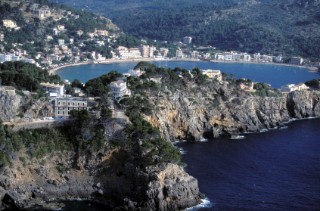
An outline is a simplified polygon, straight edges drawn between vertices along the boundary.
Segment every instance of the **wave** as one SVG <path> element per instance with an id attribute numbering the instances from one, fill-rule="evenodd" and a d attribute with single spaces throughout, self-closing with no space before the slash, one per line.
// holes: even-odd
<path id="1" fill-rule="evenodd" d="M 201 138 L 200 141 L 201 142 L 207 142 L 209 140 L 205 138 Z"/>
<path id="2" fill-rule="evenodd" d="M 202 203 L 196 206 L 192 207 L 186 209 L 186 211 L 194 211 L 198 210 L 202 208 L 210 208 L 214 206 L 214 204 L 207 198 L 203 198 L 205 199 L 201 199 Z"/>

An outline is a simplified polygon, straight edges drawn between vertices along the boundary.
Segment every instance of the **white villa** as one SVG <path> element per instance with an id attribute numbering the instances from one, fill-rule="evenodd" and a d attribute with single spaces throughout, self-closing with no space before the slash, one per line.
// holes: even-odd
<path id="1" fill-rule="evenodd" d="M 310 88 L 303 83 L 301 83 L 297 85 L 293 84 L 289 84 L 281 87 L 281 91 L 284 92 L 300 91 L 309 89 Z"/>
<path id="2" fill-rule="evenodd" d="M 129 89 L 128 88 L 126 83 L 127 82 L 122 79 L 118 80 L 114 82 L 110 83 L 110 85 L 109 85 L 114 95 L 114 99 L 117 99 L 127 95 L 128 96 L 132 95 L 131 94 L 131 90 Z"/>
<path id="3" fill-rule="evenodd" d="M 220 70 L 216 70 L 209 69 L 205 70 L 202 70 L 202 73 L 210 78 L 214 79 L 212 78 L 214 78 L 221 82 L 222 80 L 222 75 Z"/>

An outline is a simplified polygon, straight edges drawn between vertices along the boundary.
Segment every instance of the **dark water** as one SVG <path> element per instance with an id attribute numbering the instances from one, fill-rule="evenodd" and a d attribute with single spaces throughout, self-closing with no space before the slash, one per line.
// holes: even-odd
<path id="1" fill-rule="evenodd" d="M 202 62 L 171 61 L 165 62 L 166 61 L 152 62 L 159 66 L 174 68 L 179 67 L 190 70 L 195 67 L 199 67 L 201 69 L 218 69 L 226 73 L 232 74 L 238 78 L 248 78 L 257 82 L 263 82 L 271 84 L 273 87 L 278 88 L 282 85 L 293 83 L 298 83 L 307 81 L 316 78 L 320 78 L 320 73 L 311 72 L 306 68 L 287 66 L 264 64 L 252 64 L 230 63 L 216 63 L 200 61 Z M 79 66 L 68 67 L 61 70 L 57 73 L 64 79 L 67 79 L 71 81 L 77 79 L 85 83 L 87 80 L 106 74 L 112 70 L 116 70 L 122 73 L 128 72 L 128 70 L 133 69 L 137 62 L 129 62 L 127 63 L 99 64 L 94 64 Z"/>
<path id="2" fill-rule="evenodd" d="M 212 205 L 210 208 L 203 208 L 199 210 L 320 210 L 320 119 L 297 121 L 289 124 L 287 129 L 273 130 L 268 132 L 257 134 L 246 134 L 246 139 L 232 140 L 224 138 L 216 139 L 201 143 L 186 143 L 179 145 L 187 152 L 183 157 L 183 161 L 187 163 L 186 171 L 198 179 L 200 188 L 210 201 Z"/>

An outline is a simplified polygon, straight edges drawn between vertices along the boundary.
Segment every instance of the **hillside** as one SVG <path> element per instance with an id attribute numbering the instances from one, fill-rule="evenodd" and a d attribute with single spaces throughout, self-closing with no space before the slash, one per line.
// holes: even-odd
<path id="1" fill-rule="evenodd" d="M 246 51 L 250 53 L 257 52 L 275 54 L 284 54 L 294 56 L 300 55 L 306 57 L 317 59 L 319 54 L 320 32 L 320 0 L 286 0 L 282 1 L 270 0 L 253 0 L 249 1 L 239 0 L 233 0 L 223 1 L 219 0 L 185 1 L 177 0 L 169 1 L 165 0 L 159 1 L 129 0 L 122 1 L 108 0 L 103 1 L 99 0 L 90 1 L 68 0 L 60 0 L 57 2 L 64 3 L 96 12 L 110 18 L 126 32 L 139 37 L 161 40 L 178 41 L 185 36 L 193 36 L 195 45 L 212 45 L 217 47 L 222 50 L 233 50 Z"/>
<path id="2" fill-rule="evenodd" d="M 0 0 L 0 62 L 21 60 L 36 63 L 42 67 L 53 67 L 58 64 L 85 61 L 94 57 L 94 59 L 108 58 L 112 57 L 111 50 L 119 45 L 118 38 L 126 36 L 108 19 L 104 17 L 95 15 L 89 12 L 71 8 L 53 3 L 45 0 L 24 0 L 18 1 Z"/>

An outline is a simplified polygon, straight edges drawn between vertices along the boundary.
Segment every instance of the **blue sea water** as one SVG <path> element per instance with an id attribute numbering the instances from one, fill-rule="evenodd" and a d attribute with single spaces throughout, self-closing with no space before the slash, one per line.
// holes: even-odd
<path id="1" fill-rule="evenodd" d="M 153 63 L 159 66 L 172 68 L 179 67 L 190 70 L 195 67 L 202 69 L 217 69 L 223 72 L 234 75 L 237 78 L 248 78 L 257 82 L 263 82 L 271 84 L 273 87 L 278 88 L 282 85 L 293 83 L 298 83 L 307 81 L 316 78 L 320 78 L 320 73 L 311 72 L 306 68 L 291 66 L 286 66 L 269 64 L 223 63 L 217 63 L 201 61 L 200 62 L 178 61 L 158 61 Z M 127 70 L 133 69 L 137 62 L 129 62 L 127 63 L 97 64 L 92 64 L 88 65 L 67 67 L 59 71 L 58 73 L 61 77 L 70 81 L 77 79 L 85 83 L 88 80 L 107 73 L 113 70 L 123 73 L 129 72 Z"/>
<path id="2" fill-rule="evenodd" d="M 178 144 L 184 153 L 183 160 L 187 165 L 186 171 L 199 180 L 200 189 L 207 197 L 201 205 L 189 210 L 320 210 L 320 118 L 291 122 L 287 128 L 275 130 L 257 134 L 245 134 L 245 139 L 233 140 L 225 138 L 220 138 L 198 143 L 188 143 Z M 319 73 L 313 73 L 304 68 L 284 66 L 256 64 L 215 63 L 207 62 L 154 62 L 160 66 L 165 66 L 173 68 L 177 66 L 188 69 L 195 67 L 204 68 L 219 69 L 224 72 L 232 74 L 239 78 L 245 77 L 257 81 L 266 82 L 277 88 L 285 84 L 302 82 L 320 77 Z M 72 80 L 77 78 L 84 82 L 90 79 L 107 73 L 113 69 L 123 73 L 134 67 L 136 63 L 117 63 L 105 65 L 99 64 L 64 68 L 58 73 L 62 78 Z"/>
<path id="3" fill-rule="evenodd" d="M 187 163 L 186 171 L 198 179 L 200 189 L 211 203 L 206 206 L 198 206 L 195 210 L 320 210 L 320 119 L 311 119 L 309 120 L 303 120 L 290 123 L 286 129 L 269 131 L 264 133 L 256 134 L 246 134 L 245 139 L 233 140 L 225 138 L 220 138 L 201 143 L 187 143 L 179 144 L 186 152 L 183 156 L 183 161 Z"/>

